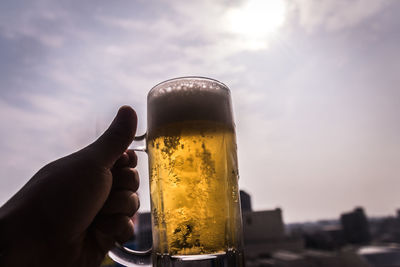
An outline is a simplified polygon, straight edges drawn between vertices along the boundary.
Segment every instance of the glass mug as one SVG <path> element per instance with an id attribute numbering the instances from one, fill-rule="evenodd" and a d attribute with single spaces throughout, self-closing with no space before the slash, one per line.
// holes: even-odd
<path id="1" fill-rule="evenodd" d="M 209 266 L 244 266 L 242 238 L 242 227 L 238 178 L 237 152 L 235 129 L 233 118 L 230 91 L 226 85 L 213 79 L 198 77 L 184 77 L 164 81 L 151 89 L 147 97 L 147 115 L 148 129 L 147 134 L 135 138 L 133 149 L 147 152 L 149 157 L 149 169 L 153 246 L 151 250 L 140 252 L 131 250 L 118 244 L 109 254 L 112 259 L 124 265 L 151 264 L 155 266 Z"/>

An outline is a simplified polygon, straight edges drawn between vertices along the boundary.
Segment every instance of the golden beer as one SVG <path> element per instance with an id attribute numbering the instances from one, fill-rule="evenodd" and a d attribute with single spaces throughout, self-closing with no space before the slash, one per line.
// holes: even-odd
<path id="1" fill-rule="evenodd" d="M 158 127 L 152 131 L 148 138 L 151 202 L 153 218 L 153 235 L 156 252 L 161 254 L 178 255 L 221 254 L 239 247 L 241 225 L 240 207 L 238 191 L 238 174 L 235 133 L 232 124 L 209 120 L 194 120 L 169 123 Z"/>
<path id="2" fill-rule="evenodd" d="M 176 266 L 171 263 L 175 260 L 185 262 L 185 266 L 191 266 L 190 261 L 201 260 L 204 266 L 243 266 L 243 256 L 240 199 L 238 185 L 238 169 L 236 145 L 235 126 L 233 121 L 230 91 L 224 84 L 211 79 L 195 77 L 186 77 L 166 81 L 155 86 L 148 94 L 148 114 L 147 151 L 149 159 L 150 188 L 153 243 L 153 266 Z"/>

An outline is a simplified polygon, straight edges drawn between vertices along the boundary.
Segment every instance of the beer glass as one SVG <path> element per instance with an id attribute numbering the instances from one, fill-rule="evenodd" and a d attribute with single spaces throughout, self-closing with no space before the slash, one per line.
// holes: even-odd
<path id="1" fill-rule="evenodd" d="M 226 85 L 213 79 L 198 77 L 184 77 L 164 81 L 151 89 L 147 97 L 147 116 L 148 130 L 146 134 L 135 138 L 133 149 L 148 152 L 153 245 L 151 250 L 143 252 L 133 251 L 118 244 L 109 254 L 112 259 L 125 265 L 150 264 L 157 266 L 243 266 L 242 226 L 238 180 L 238 168 L 235 129 L 233 118 L 230 91 Z"/>

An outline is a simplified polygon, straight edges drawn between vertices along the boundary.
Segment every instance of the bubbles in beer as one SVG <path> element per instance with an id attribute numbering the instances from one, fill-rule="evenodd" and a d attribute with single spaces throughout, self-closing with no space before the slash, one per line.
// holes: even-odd
<path id="1" fill-rule="evenodd" d="M 220 123 L 205 121 L 174 123 L 159 129 L 157 136 L 150 141 L 149 152 L 151 160 L 151 190 L 154 219 L 156 231 L 161 240 L 161 252 L 183 255 L 206 254 L 221 253 L 234 246 L 236 239 L 237 221 L 239 210 L 237 199 L 237 179 L 236 147 L 234 133 L 231 129 Z M 159 144 L 158 148 L 154 144 Z"/>

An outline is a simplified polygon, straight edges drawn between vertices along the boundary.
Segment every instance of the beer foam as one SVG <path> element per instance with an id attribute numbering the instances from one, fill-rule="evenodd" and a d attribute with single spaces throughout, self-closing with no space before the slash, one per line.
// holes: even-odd
<path id="1" fill-rule="evenodd" d="M 155 86 L 148 94 L 148 128 L 149 132 L 156 128 L 167 124 L 179 122 L 200 120 L 211 121 L 215 121 L 226 125 L 233 128 L 234 126 L 232 115 L 232 109 L 230 92 L 227 86 L 215 80 L 204 78 L 194 78 L 189 77 L 176 79 L 166 81 Z"/>

